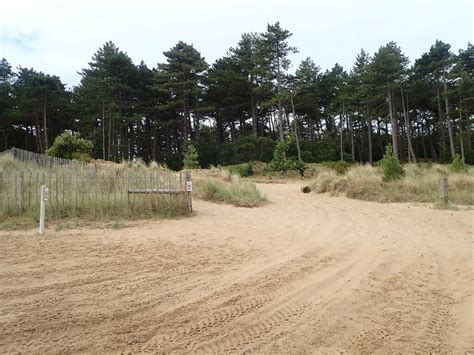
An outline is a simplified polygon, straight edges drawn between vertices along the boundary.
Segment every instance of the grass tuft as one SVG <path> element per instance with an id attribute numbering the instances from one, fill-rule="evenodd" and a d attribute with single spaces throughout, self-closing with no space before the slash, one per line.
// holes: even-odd
<path id="1" fill-rule="evenodd" d="M 209 173 L 210 177 L 199 179 L 197 183 L 196 192 L 197 197 L 205 200 L 229 204 L 240 207 L 257 207 L 267 202 L 266 198 L 258 189 L 254 182 L 242 179 L 238 176 L 229 172 L 228 170 L 220 168 L 211 168 Z"/>
<path id="2" fill-rule="evenodd" d="M 384 181 L 380 170 L 369 165 L 351 167 L 345 174 L 341 175 L 332 170 L 320 170 L 315 177 L 310 189 L 317 193 L 344 194 L 348 197 L 356 199 L 381 202 L 438 202 L 440 194 L 440 183 L 443 177 L 447 176 L 449 185 L 449 199 L 452 204 L 474 205 L 474 169 L 472 168 L 466 172 L 460 173 L 453 173 L 448 167 L 434 164 L 432 166 L 409 164 L 405 167 L 405 175 L 398 180 L 392 181 Z"/>

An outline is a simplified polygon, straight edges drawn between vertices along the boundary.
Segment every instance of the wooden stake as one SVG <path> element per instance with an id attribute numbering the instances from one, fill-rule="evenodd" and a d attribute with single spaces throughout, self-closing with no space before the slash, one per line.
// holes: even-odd
<path id="1" fill-rule="evenodd" d="M 445 207 L 448 206 L 448 178 L 446 177 L 444 177 L 442 181 L 441 188 L 441 198 L 442 202 Z"/>

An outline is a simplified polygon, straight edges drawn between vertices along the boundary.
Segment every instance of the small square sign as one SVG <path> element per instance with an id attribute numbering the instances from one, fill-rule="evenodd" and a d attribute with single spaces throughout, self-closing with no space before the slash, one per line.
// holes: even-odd
<path id="1" fill-rule="evenodd" d="M 186 191 L 188 192 L 192 192 L 192 181 L 186 181 Z"/>
<path id="2" fill-rule="evenodd" d="M 43 201 L 48 201 L 49 195 L 49 189 L 46 187 L 44 187 L 42 191 L 42 197 Z"/>

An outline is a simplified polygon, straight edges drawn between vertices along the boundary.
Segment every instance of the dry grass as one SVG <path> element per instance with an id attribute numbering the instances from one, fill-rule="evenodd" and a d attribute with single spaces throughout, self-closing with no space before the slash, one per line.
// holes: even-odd
<path id="1" fill-rule="evenodd" d="M 228 204 L 240 207 L 257 207 L 267 202 L 266 198 L 258 189 L 255 183 L 251 181 L 242 179 L 237 175 L 232 173 L 227 169 L 211 167 L 209 170 L 198 172 L 196 180 L 196 186 L 195 192 L 198 197 L 204 200 Z"/>
<path id="2" fill-rule="evenodd" d="M 156 164 L 145 165 L 142 161 L 126 162 L 119 164 L 58 165 L 46 166 L 40 166 L 32 162 L 24 162 L 16 160 L 9 154 L 0 156 L 0 219 L 11 218 L 15 216 L 30 215 L 36 216 L 38 212 L 40 199 L 39 192 L 41 185 L 47 185 L 50 191 L 50 199 L 47 205 L 47 212 L 48 218 L 61 219 L 75 217 L 84 217 L 88 219 L 133 218 L 172 217 L 189 214 L 186 194 L 129 194 L 127 190 L 140 190 L 152 188 L 184 191 L 184 180 L 176 173 L 168 170 Z"/>
<path id="3" fill-rule="evenodd" d="M 410 164 L 405 166 L 405 176 L 399 180 L 388 182 L 383 181 L 381 172 L 377 168 L 368 165 L 351 167 L 344 175 L 339 175 L 332 170 L 322 169 L 317 173 L 311 186 L 312 191 L 319 193 L 344 194 L 351 198 L 371 201 L 386 202 L 437 202 L 439 198 L 440 184 L 443 177 L 447 176 L 449 184 L 449 199 L 451 203 L 465 205 L 474 205 L 474 169 L 470 168 L 466 173 L 452 173 L 447 166 L 437 165 L 429 166 Z"/>

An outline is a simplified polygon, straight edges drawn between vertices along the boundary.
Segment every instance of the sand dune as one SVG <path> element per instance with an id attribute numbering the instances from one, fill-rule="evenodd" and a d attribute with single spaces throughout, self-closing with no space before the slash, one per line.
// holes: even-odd
<path id="1" fill-rule="evenodd" d="M 195 201 L 196 216 L 188 219 L 145 222 L 120 230 L 86 229 L 50 231 L 42 241 L 35 232 L 0 232 L 0 353 L 131 352 L 220 353 L 229 352 L 298 353 L 457 353 L 474 352 L 472 276 L 473 211 L 443 211 L 407 204 L 378 204 L 299 192 L 299 184 L 258 185 L 272 202 L 262 208 L 248 209 Z"/>

